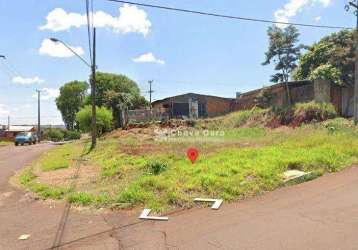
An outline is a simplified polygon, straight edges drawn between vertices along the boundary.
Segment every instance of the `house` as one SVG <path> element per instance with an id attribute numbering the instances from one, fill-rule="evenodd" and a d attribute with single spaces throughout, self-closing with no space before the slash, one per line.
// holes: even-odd
<path id="1" fill-rule="evenodd" d="M 4 126 L 0 133 L 0 139 L 9 140 L 10 140 L 14 139 L 17 134 L 21 132 L 36 132 L 37 130 L 36 126 L 28 125 L 13 125 L 8 128 L 7 125 L 5 129 Z"/>
<path id="2" fill-rule="evenodd" d="M 235 99 L 231 98 L 227 98 L 215 96 L 206 95 L 191 93 L 174 96 L 152 102 L 152 106 L 153 110 L 159 110 L 168 114 L 170 118 L 198 118 L 213 117 L 221 115 L 228 113 L 232 110 L 232 104 Z"/>

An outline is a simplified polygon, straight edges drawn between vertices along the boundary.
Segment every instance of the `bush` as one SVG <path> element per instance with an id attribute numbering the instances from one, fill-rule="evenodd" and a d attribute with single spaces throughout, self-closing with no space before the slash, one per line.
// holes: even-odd
<path id="1" fill-rule="evenodd" d="M 61 129 L 51 129 L 47 130 L 44 134 L 44 137 L 52 141 L 58 142 L 59 141 L 63 141 L 65 136 L 64 131 Z"/>
<path id="2" fill-rule="evenodd" d="M 96 118 L 97 131 L 97 135 L 102 135 L 103 133 L 111 131 L 113 126 L 113 116 L 111 110 L 108 109 L 104 107 L 97 107 Z M 87 105 L 79 111 L 76 115 L 76 119 L 79 125 L 81 131 L 86 132 L 90 132 L 92 128 L 91 124 L 92 120 L 92 111 L 91 106 Z"/>
<path id="3" fill-rule="evenodd" d="M 81 138 L 81 133 L 77 131 L 73 130 L 65 130 L 65 136 L 64 134 L 65 140 L 77 140 Z"/>
<path id="4" fill-rule="evenodd" d="M 330 103 L 321 103 L 313 101 L 306 103 L 299 103 L 295 104 L 292 108 L 283 106 L 273 106 L 270 111 L 272 119 L 265 126 L 272 127 L 278 127 L 282 125 L 287 125 L 295 127 L 299 126 L 304 123 L 319 122 L 323 121 L 337 117 L 337 113 L 334 106 Z"/>
<path id="5" fill-rule="evenodd" d="M 337 113 L 334 106 L 330 103 L 320 103 L 313 101 L 312 102 L 304 103 L 297 103 L 294 107 L 294 116 L 297 117 L 304 116 L 305 120 L 303 121 L 310 121 L 314 120 L 319 121 L 323 121 L 329 119 L 335 118 L 337 115 Z"/>
<path id="6" fill-rule="evenodd" d="M 149 173 L 154 175 L 158 175 L 166 170 L 168 167 L 167 163 L 163 161 L 159 160 L 155 159 L 157 160 L 151 160 L 148 162 L 147 163 L 145 167 L 146 167 Z"/>

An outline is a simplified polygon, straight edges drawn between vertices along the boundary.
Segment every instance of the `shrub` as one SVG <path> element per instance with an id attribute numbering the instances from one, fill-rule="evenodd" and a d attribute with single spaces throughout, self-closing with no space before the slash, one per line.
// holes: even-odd
<path id="1" fill-rule="evenodd" d="M 97 133 L 98 135 L 102 135 L 103 133 L 111 131 L 113 126 L 113 116 L 111 110 L 108 109 L 104 107 L 97 107 L 96 117 Z M 92 119 L 92 111 L 91 106 L 87 105 L 79 111 L 76 115 L 76 119 L 79 125 L 81 131 L 86 132 L 90 132 L 92 127 L 91 125 Z"/>
<path id="2" fill-rule="evenodd" d="M 167 163 L 165 161 L 154 159 L 156 160 L 151 160 L 148 162 L 147 162 L 146 166 L 145 166 L 149 173 L 154 175 L 158 175 L 166 170 L 168 167 Z"/>
<path id="3" fill-rule="evenodd" d="M 313 101 L 312 102 L 304 103 L 299 103 L 294 106 L 294 121 L 304 123 L 310 122 L 314 120 L 317 121 L 323 121 L 329 119 L 335 118 L 337 115 L 337 113 L 334 106 L 330 103 L 320 103 Z"/>
<path id="4" fill-rule="evenodd" d="M 81 138 L 81 133 L 77 131 L 73 130 L 66 130 L 65 133 L 64 138 L 65 136 L 65 140 L 77 140 Z"/>
<path id="5" fill-rule="evenodd" d="M 64 131 L 61 129 L 50 129 L 46 131 L 48 133 L 45 133 L 45 138 L 49 139 L 49 140 L 57 142 L 59 141 L 63 141 L 64 139 Z"/>

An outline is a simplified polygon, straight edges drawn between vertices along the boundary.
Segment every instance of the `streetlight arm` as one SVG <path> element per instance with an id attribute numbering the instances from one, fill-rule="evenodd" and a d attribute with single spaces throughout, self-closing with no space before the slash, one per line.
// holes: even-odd
<path id="1" fill-rule="evenodd" d="M 92 67 L 90 63 L 89 63 L 75 51 L 68 45 L 64 42 L 58 39 L 54 38 L 50 38 L 51 41 L 56 43 L 60 43 L 62 44 L 68 49 L 82 61 L 89 67 L 91 68 Z"/>
<path id="2" fill-rule="evenodd" d="M 7 58 L 3 55 L 0 55 L 0 58 L 6 59 Z"/>

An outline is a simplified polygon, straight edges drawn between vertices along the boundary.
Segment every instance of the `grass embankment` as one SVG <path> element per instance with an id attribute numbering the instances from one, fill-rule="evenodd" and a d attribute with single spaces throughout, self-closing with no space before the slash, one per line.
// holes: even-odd
<path id="1" fill-rule="evenodd" d="M 6 146 L 12 144 L 12 142 L 8 141 L 0 141 L 0 146 Z"/>
<path id="2" fill-rule="evenodd" d="M 327 172 L 337 171 L 358 161 L 358 131 L 351 121 L 340 118 L 303 126 L 295 129 L 286 127 L 273 130 L 267 128 L 247 125 L 261 120 L 266 113 L 261 110 L 253 110 L 234 113 L 221 118 L 198 121 L 195 125 L 197 134 L 188 132 L 187 137 L 183 131 L 169 140 L 157 140 L 158 134 L 153 128 L 135 129 L 128 131 L 119 131 L 99 140 L 97 148 L 86 156 L 90 161 L 82 163 L 78 184 L 73 191 L 66 183 L 74 166 L 70 159 L 78 156 L 80 144 L 71 144 L 55 148 L 20 175 L 20 182 L 44 198 L 58 198 L 68 197 L 71 202 L 82 205 L 86 205 L 128 208 L 128 207 L 143 206 L 157 210 L 166 210 L 172 207 L 193 206 L 193 197 L 213 197 L 233 201 L 277 188 L 283 185 L 282 173 L 290 168 L 313 172 L 316 177 Z M 192 164 L 186 157 L 186 151 L 191 145 L 199 149 L 200 155 L 196 163 Z M 44 177 L 51 173 L 57 176 L 64 176 L 55 184 L 49 184 Z M 205 129 L 217 129 L 219 133 L 204 134 Z"/>

